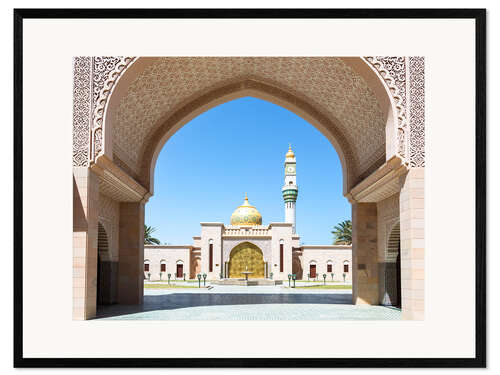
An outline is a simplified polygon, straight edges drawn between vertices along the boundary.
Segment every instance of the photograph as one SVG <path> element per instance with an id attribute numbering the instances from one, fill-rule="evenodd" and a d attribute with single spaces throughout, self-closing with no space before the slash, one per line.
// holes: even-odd
<path id="1" fill-rule="evenodd" d="M 126 57 L 95 56 L 74 58 L 73 125 L 73 238 L 73 319 L 215 320 L 424 320 L 425 58 L 420 56 L 334 57 Z"/>

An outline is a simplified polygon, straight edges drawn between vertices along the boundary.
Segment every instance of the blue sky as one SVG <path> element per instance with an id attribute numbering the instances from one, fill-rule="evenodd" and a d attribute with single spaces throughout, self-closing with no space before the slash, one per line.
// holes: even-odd
<path id="1" fill-rule="evenodd" d="M 303 244 L 332 244 L 331 229 L 339 222 L 351 218 L 351 207 L 342 194 L 342 172 L 337 153 L 328 140 L 310 124 L 290 111 L 264 100 L 246 97 L 220 105 L 198 116 L 183 127 L 168 140 L 160 154 L 155 168 L 154 195 L 146 205 L 146 224 L 156 228 L 155 236 L 163 243 L 176 244 L 192 244 L 192 236 L 200 234 L 200 222 L 222 222 L 228 225 L 232 212 L 244 201 L 244 193 L 248 193 L 249 202 L 259 210 L 263 218 L 263 224 L 284 221 L 284 206 L 281 190 L 284 179 L 284 159 L 290 142 L 297 158 L 297 182 L 299 193 L 296 208 L 297 231 Z"/>

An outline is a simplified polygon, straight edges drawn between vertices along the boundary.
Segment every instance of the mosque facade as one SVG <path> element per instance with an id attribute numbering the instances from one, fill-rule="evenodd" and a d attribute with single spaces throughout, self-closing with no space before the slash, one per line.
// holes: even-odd
<path id="1" fill-rule="evenodd" d="M 352 245 L 305 245 L 300 243 L 300 237 L 296 230 L 296 206 L 298 191 L 295 155 L 290 146 L 284 161 L 285 176 L 282 191 L 285 213 L 283 222 L 273 222 L 263 226 L 262 217 L 257 208 L 250 204 L 246 193 L 243 204 L 236 208 L 231 216 L 229 225 L 218 222 L 201 222 L 201 235 L 193 237 L 193 243 L 189 245 L 144 245 L 144 278 L 152 281 L 172 279 L 194 279 L 199 275 L 206 274 L 207 280 L 244 279 L 247 272 L 249 279 L 265 279 L 279 281 L 288 280 L 288 275 L 294 274 L 298 280 L 317 279 L 322 281 L 325 274 L 328 281 L 352 282 Z"/>

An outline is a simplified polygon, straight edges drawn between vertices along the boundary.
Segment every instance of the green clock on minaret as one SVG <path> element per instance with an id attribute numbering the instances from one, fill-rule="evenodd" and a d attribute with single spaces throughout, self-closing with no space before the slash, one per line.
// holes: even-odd
<path id="1" fill-rule="evenodd" d="M 288 175 L 295 175 L 296 173 L 296 165 L 291 163 L 287 163 L 285 166 L 285 174 Z"/>

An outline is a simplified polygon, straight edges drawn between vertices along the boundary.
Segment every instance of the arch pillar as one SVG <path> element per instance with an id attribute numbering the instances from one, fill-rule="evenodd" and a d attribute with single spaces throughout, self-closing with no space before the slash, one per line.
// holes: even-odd
<path id="1" fill-rule="evenodd" d="M 352 269 L 353 281 L 353 304 L 378 304 L 379 296 L 377 244 L 377 203 L 352 203 L 352 257 L 353 265 Z"/>
<path id="2" fill-rule="evenodd" d="M 400 225 L 401 247 L 401 272 L 402 306 L 402 318 L 406 320 L 423 320 L 424 316 L 424 206 L 424 168 L 411 168 L 407 175 L 402 177 L 402 187 L 400 195 Z"/>
<path id="3" fill-rule="evenodd" d="M 99 179 L 88 167 L 74 167 L 73 170 L 73 319 L 78 320 L 83 320 L 95 317 L 96 313 L 97 291 L 98 231 Z"/>
<path id="4" fill-rule="evenodd" d="M 118 275 L 118 303 L 133 305 L 143 303 L 144 275 L 143 269 L 144 257 L 144 208 L 145 204 L 142 200 L 141 202 L 120 202 L 120 208 L 119 231 L 119 252 Z"/>

